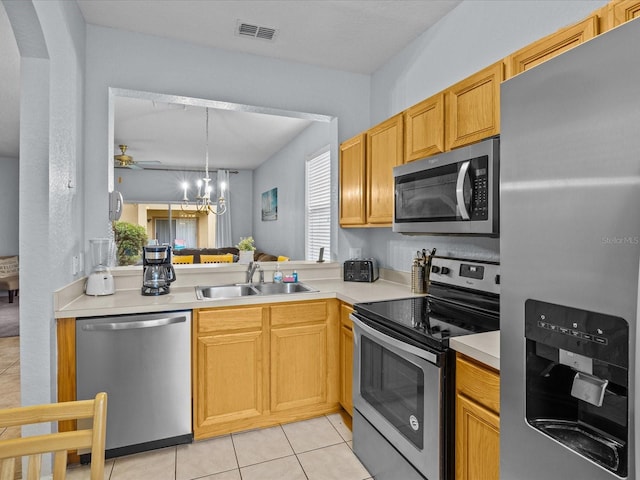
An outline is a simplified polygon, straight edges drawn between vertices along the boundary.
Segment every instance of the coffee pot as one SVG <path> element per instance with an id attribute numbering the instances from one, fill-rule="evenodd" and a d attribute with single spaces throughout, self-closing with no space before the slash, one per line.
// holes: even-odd
<path id="1" fill-rule="evenodd" d="M 171 247 L 168 245 L 146 245 L 143 249 L 143 278 L 142 295 L 159 295 L 168 294 L 170 290 L 170 285 L 176 278 L 175 271 L 171 262 Z"/>

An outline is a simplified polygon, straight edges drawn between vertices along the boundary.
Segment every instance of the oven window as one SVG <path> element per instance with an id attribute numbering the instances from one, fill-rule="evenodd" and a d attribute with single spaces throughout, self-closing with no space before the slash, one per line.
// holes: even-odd
<path id="1" fill-rule="evenodd" d="M 419 367 L 390 351 L 362 335 L 361 348 L 361 366 L 360 395 L 405 437 L 419 449 L 423 449 L 424 387 L 424 373 Z"/>

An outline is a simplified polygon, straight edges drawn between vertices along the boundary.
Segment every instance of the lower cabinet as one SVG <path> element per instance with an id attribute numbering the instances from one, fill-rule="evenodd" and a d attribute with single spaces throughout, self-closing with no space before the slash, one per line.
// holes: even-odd
<path id="1" fill-rule="evenodd" d="M 339 343 L 340 355 L 340 403 L 346 412 L 353 417 L 353 403 L 352 392 L 353 370 L 353 341 L 352 320 L 348 317 L 353 310 L 351 305 L 345 303 L 341 303 L 340 308 L 340 315 L 341 319 L 340 326 L 340 339 Z"/>
<path id="2" fill-rule="evenodd" d="M 193 343 L 194 367 L 193 371 L 194 437 L 200 439 L 231 432 L 275 425 L 279 423 L 307 418 L 339 410 L 338 393 L 338 338 L 339 324 L 337 299 L 201 309 L 195 312 Z"/>
<path id="3" fill-rule="evenodd" d="M 458 353 L 456 363 L 456 438 L 455 442 L 456 458 L 456 480 L 499 480 L 499 474 L 499 372 Z"/>

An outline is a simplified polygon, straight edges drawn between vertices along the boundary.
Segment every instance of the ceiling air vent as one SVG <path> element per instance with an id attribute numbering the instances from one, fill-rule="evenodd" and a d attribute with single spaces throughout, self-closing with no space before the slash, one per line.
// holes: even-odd
<path id="1" fill-rule="evenodd" d="M 236 34 L 240 36 L 250 37 L 254 38 L 258 38 L 271 41 L 275 39 L 277 31 L 275 28 L 260 26 L 252 24 L 238 20 Z"/>

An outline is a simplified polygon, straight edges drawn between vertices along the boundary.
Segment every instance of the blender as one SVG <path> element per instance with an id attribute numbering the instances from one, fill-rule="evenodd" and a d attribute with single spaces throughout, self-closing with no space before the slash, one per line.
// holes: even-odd
<path id="1" fill-rule="evenodd" d="M 110 295 L 115 293 L 115 286 L 113 277 L 109 270 L 109 261 L 111 257 L 113 249 L 113 243 L 111 239 L 107 238 L 90 239 L 90 247 L 93 266 L 92 270 L 87 280 L 85 288 L 85 294 L 93 296 Z"/>

